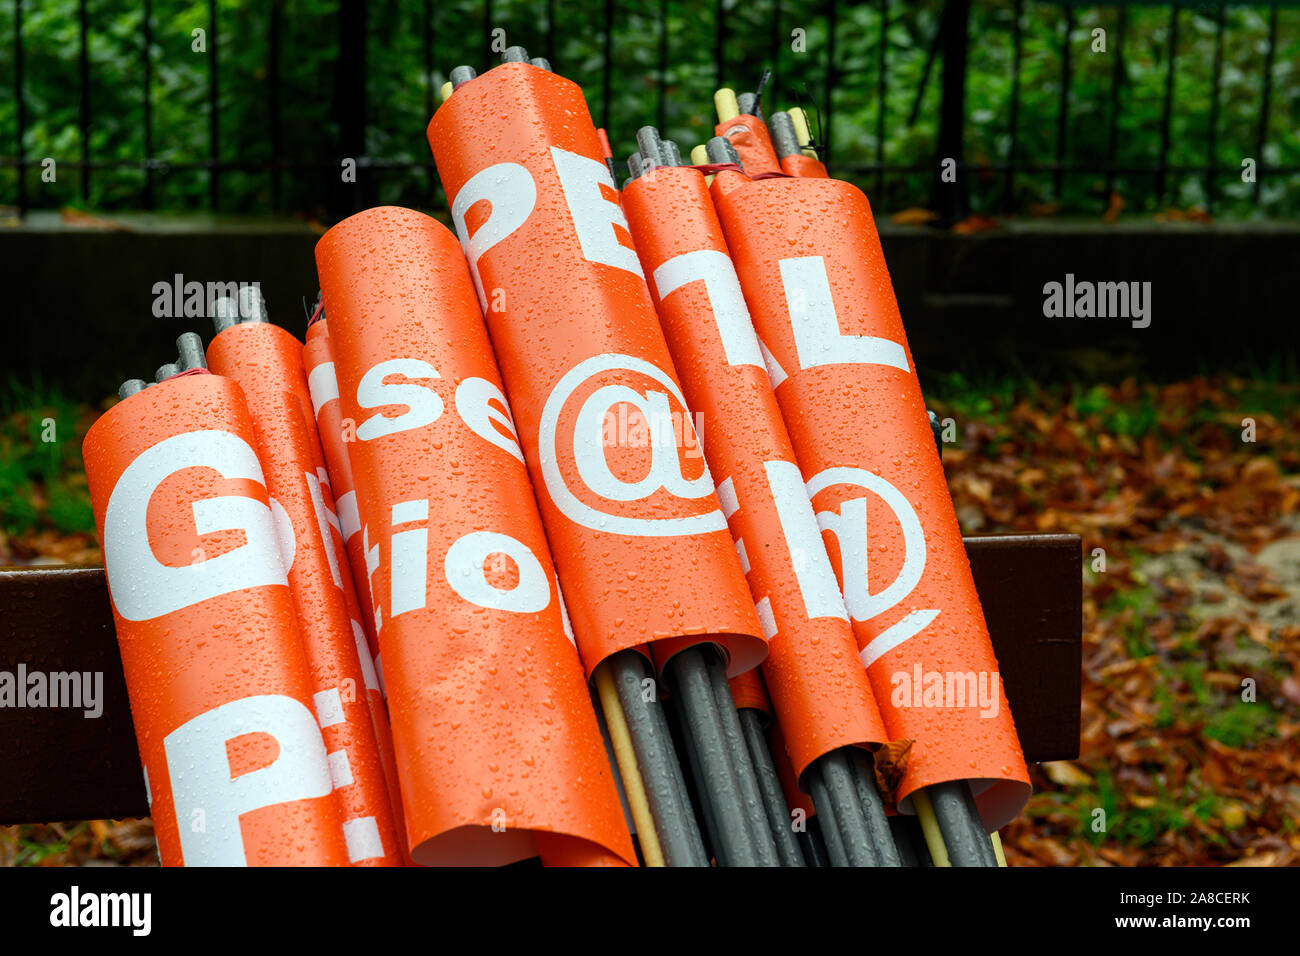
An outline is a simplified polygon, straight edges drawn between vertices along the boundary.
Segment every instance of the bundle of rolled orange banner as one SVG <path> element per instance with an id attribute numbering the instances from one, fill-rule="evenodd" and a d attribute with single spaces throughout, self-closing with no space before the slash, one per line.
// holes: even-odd
<path id="1" fill-rule="evenodd" d="M 719 91 L 717 135 L 684 165 L 678 146 L 643 127 L 623 189 L 579 87 L 515 46 L 484 76 L 458 66 L 427 131 L 452 227 L 413 210 L 378 206 L 334 225 L 316 246 L 321 295 L 304 343 L 270 322 L 256 295 L 220 303 L 210 346 L 187 334 L 154 383 L 133 380 L 85 440 L 87 470 L 164 864 L 497 865 L 538 857 L 546 866 L 997 865 L 996 829 L 1020 812 L 1030 787 L 867 200 L 818 161 L 802 113 L 763 115 L 760 95 Z M 916 704 L 895 677 L 965 672 L 990 685 L 971 701 Z"/>

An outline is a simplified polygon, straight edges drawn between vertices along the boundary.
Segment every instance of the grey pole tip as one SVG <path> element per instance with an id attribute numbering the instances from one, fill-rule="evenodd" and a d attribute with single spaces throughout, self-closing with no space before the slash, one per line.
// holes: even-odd
<path id="1" fill-rule="evenodd" d="M 627 164 L 631 179 L 636 179 L 642 174 L 644 166 L 640 152 L 633 152 L 628 157 Z"/>
<path id="2" fill-rule="evenodd" d="M 140 379 L 131 379 L 122 383 L 118 390 L 119 398 L 123 400 L 143 390 L 149 384 Z"/>
<path id="3" fill-rule="evenodd" d="M 201 337 L 197 333 L 187 332 L 179 336 L 176 341 L 179 353 L 179 366 L 182 371 L 186 371 L 199 368 L 206 369 L 206 359 Z"/>
<path id="4" fill-rule="evenodd" d="M 239 304 L 230 297 L 222 296 L 213 304 L 212 317 L 215 332 L 219 333 L 236 324 L 239 318 Z"/>
<path id="5" fill-rule="evenodd" d="M 663 149 L 665 165 L 674 167 L 681 165 L 681 153 L 676 143 L 670 140 L 663 140 Z"/>
<path id="6" fill-rule="evenodd" d="M 155 374 L 155 381 L 159 383 L 178 374 L 181 370 L 177 364 L 173 363 L 168 363 L 159 367 Z"/>
<path id="7" fill-rule="evenodd" d="M 532 65 L 548 72 L 553 71 L 549 60 L 543 57 L 535 57 L 529 61 Z"/>
<path id="8" fill-rule="evenodd" d="M 738 107 L 741 114 L 750 115 L 762 119 L 759 109 L 757 94 L 748 92 L 738 94 L 737 99 Z"/>
<path id="9" fill-rule="evenodd" d="M 658 129 L 653 126 L 644 126 L 637 131 L 636 138 L 639 149 L 647 164 L 654 166 L 666 165 L 662 149 L 662 143 Z"/>
<path id="10" fill-rule="evenodd" d="M 527 51 L 523 46 L 510 46 L 502 53 L 502 62 L 506 63 L 517 62 L 529 62 L 529 57 Z"/>
<path id="11" fill-rule="evenodd" d="M 800 153 L 800 148 L 792 117 L 784 111 L 776 111 L 767 123 L 778 158 L 783 159 Z"/>
<path id="12" fill-rule="evenodd" d="M 724 137 L 716 136 L 707 141 L 706 148 L 709 160 L 714 163 L 733 163 L 741 166 L 739 155 L 734 146 Z"/>
<path id="13" fill-rule="evenodd" d="M 265 322 L 269 321 L 265 301 L 258 286 L 241 286 L 238 293 L 239 316 L 241 321 L 252 322 Z"/>
<path id="14" fill-rule="evenodd" d="M 453 85 L 453 90 L 467 82 L 476 78 L 477 74 L 473 68 L 467 65 L 459 65 L 450 71 L 449 78 Z"/>

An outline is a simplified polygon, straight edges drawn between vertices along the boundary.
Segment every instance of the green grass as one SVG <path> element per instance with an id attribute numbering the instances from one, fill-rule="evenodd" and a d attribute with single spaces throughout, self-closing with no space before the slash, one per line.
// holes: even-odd
<path id="1" fill-rule="evenodd" d="M 25 382 L 12 378 L 0 383 L 0 529 L 12 535 L 49 527 L 64 533 L 93 532 L 94 522 L 84 478 L 78 426 L 87 409 L 39 381 Z"/>
<path id="2" fill-rule="evenodd" d="M 1148 635 L 1149 622 L 1161 614 L 1156 593 L 1149 585 L 1142 582 L 1139 586 L 1118 590 L 1106 601 L 1101 610 L 1103 615 L 1109 617 L 1131 612 L 1124 626 L 1124 640 L 1127 653 L 1134 659 L 1144 658 L 1156 653 Z M 1133 578 L 1141 582 L 1141 574 L 1134 571 Z"/>
<path id="3" fill-rule="evenodd" d="M 1274 736 L 1276 732 L 1277 715 L 1266 701 L 1259 700 L 1252 702 L 1235 699 L 1231 703 L 1210 713 L 1202 730 L 1202 735 L 1232 748 L 1245 748 Z"/>
<path id="4" fill-rule="evenodd" d="M 1103 768 L 1095 775 L 1095 787 L 1072 794 L 1042 794 L 1040 798 L 1053 797 L 1059 798 L 1038 807 L 1032 815 L 1045 817 L 1064 805 L 1072 808 L 1078 819 L 1080 830 L 1095 847 L 1113 840 L 1128 846 L 1145 847 L 1158 843 L 1166 833 L 1180 831 L 1190 826 L 1194 818 L 1207 823 L 1220 813 L 1225 801 L 1200 781 L 1191 780 L 1175 793 L 1157 779 L 1149 806 L 1143 806 L 1126 798 L 1117 785 L 1109 768 Z M 1099 808 L 1105 812 L 1105 831 L 1093 830 L 1094 811 Z M 1220 835 L 1210 839 L 1217 844 L 1225 842 Z"/>

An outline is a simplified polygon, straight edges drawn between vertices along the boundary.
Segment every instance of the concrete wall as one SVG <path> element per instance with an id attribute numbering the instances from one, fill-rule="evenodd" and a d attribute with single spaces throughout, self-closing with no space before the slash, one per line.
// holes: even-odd
<path id="1" fill-rule="evenodd" d="M 1278 360 L 1296 365 L 1300 292 L 1300 225 L 1115 225 L 1052 223 L 1013 224 L 972 237 L 882 224 L 882 240 L 915 358 L 923 374 L 951 370 L 1000 372 L 1020 368 L 1040 378 L 1113 378 L 1129 373 L 1165 377 L 1224 367 L 1253 369 Z M 24 226 L 0 230 L 0 261 L 8 306 L 0 371 L 57 383 L 74 396 L 97 402 L 127 377 L 145 377 L 174 355 L 173 340 L 184 330 L 211 334 L 207 319 L 153 315 L 154 284 L 181 273 L 187 281 L 260 281 L 274 320 L 300 335 L 305 327 L 302 299 L 314 300 L 317 288 L 312 249 L 319 233 L 304 224 L 134 218 L 121 221 L 122 229 L 71 228 L 54 217 L 35 217 Z M 1043 284 L 1064 281 L 1068 272 L 1079 281 L 1151 281 L 1151 326 L 1139 330 L 1123 318 L 1045 318 Z"/>

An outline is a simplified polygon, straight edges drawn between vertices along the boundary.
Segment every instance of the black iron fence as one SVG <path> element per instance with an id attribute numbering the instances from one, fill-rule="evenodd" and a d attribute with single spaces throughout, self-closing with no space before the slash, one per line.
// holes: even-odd
<path id="1" fill-rule="evenodd" d="M 14 92 L 0 198 L 19 210 L 73 202 L 102 208 L 205 207 L 210 210 L 293 211 L 336 216 L 381 199 L 437 207 L 436 180 L 420 138 L 447 72 L 460 61 L 482 68 L 497 59 L 503 43 L 522 43 L 585 86 L 594 117 L 619 144 L 648 121 L 692 142 L 708 134 L 710 92 L 718 84 L 752 89 L 765 65 L 774 69 L 764 102 L 807 105 L 817 117 L 820 146 L 833 172 L 853 178 L 892 206 L 927 205 L 953 220 L 971 211 L 1003 212 L 1046 203 L 1077 210 L 1107 206 L 1121 190 L 1138 209 L 1193 202 L 1213 211 L 1230 189 L 1233 201 L 1291 216 L 1300 208 L 1300 144 L 1293 119 L 1300 111 L 1300 15 L 1293 1 L 1249 4 L 1041 3 L 1036 0 L 838 3 L 716 0 L 709 4 L 626 0 L 450 3 L 344 0 L 332 5 L 282 0 L 250 5 L 221 0 L 182 4 L 150 0 L 131 6 L 99 0 L 66 0 L 71 20 L 59 70 L 75 55 L 75 81 L 60 84 L 64 102 L 33 102 L 29 49 L 53 23 L 42 2 L 11 0 L 9 58 Z M 174 70 L 178 30 L 189 26 L 204 55 L 191 62 L 186 116 L 207 126 L 184 150 L 158 129 L 159 70 Z M 42 140 L 61 149 L 34 150 L 30 142 L 50 111 L 75 99 L 75 130 L 42 128 Z M 313 54 L 332 46 L 315 88 L 285 74 L 304 61 L 304 41 Z M 97 99 L 121 102 L 133 82 L 135 103 L 112 117 L 111 143 L 97 150 L 96 132 L 108 120 Z M 1182 109 L 1180 78 L 1193 60 L 1209 83 Z M 330 117 L 310 137 L 294 129 L 307 97 Z M 44 172 L 49 163 L 77 172 L 76 195 L 49 188 Z M 1224 146 L 1223 88 L 1231 69 L 1236 113 L 1230 147 Z M 112 81 L 96 74 L 106 59 L 132 54 L 136 66 Z M 259 64 L 235 93 L 223 72 Z M 1098 28 L 1104 32 L 1106 85 L 1094 57 Z M 938 175 L 941 161 L 951 160 L 959 174 L 951 184 Z M 115 45 L 95 56 L 97 35 L 108 30 Z M 258 129 L 250 129 L 245 104 L 258 99 Z M 356 163 L 355 183 L 338 174 L 344 157 Z M 396 78 L 383 72 L 400 49 L 404 66 Z M 1130 58 L 1146 63 L 1145 80 L 1135 80 Z M 1144 142 L 1140 151 L 1122 148 L 1135 132 Z M 1235 29 L 1247 37 L 1228 60 Z M 1026 48 L 1033 43 L 1035 67 L 1028 78 Z M 1265 183 L 1290 183 L 1268 199 Z M 1087 117 L 1087 144 L 1078 135 L 1079 116 Z M 1157 89 L 1150 66 L 1159 58 L 1162 76 Z M 404 104 L 395 116 L 385 95 Z M 1007 89 L 989 93 L 989 77 Z"/>

